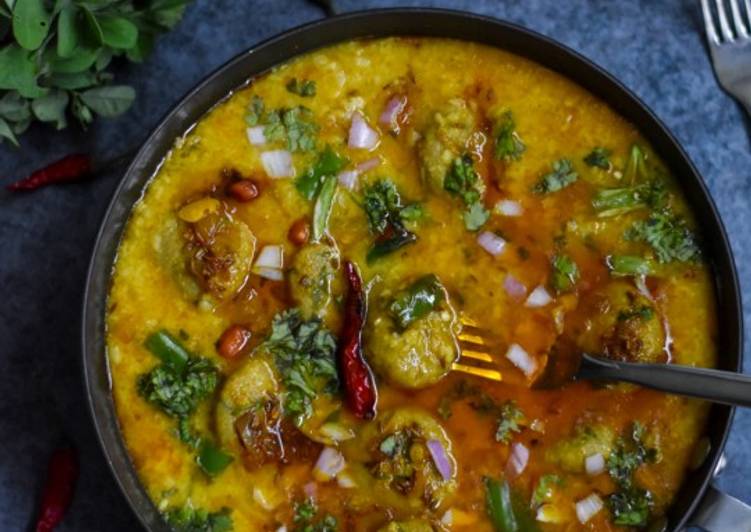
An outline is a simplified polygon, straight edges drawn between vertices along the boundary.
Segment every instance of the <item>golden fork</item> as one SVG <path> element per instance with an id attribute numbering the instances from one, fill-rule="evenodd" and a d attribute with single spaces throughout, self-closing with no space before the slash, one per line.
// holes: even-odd
<path id="1" fill-rule="evenodd" d="M 465 316 L 461 316 L 460 321 L 463 327 L 461 332 L 458 337 L 460 344 L 461 351 L 459 359 L 452 364 L 452 370 L 480 377 L 498 382 L 503 380 L 502 373 L 498 370 L 492 367 L 487 367 L 495 363 L 493 359 L 487 352 L 489 345 L 486 339 L 480 335 L 479 324 L 470 318 Z"/>

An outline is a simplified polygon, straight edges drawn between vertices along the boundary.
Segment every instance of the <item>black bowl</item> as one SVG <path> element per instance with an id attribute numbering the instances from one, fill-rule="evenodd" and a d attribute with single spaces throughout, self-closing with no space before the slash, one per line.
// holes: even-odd
<path id="1" fill-rule="evenodd" d="M 740 371 L 742 352 L 742 315 L 738 279 L 726 233 L 714 204 L 698 172 L 676 140 L 658 118 L 639 99 L 608 73 L 574 51 L 548 38 L 518 26 L 490 18 L 454 11 L 426 9 L 389 9 L 354 13 L 310 23 L 268 40 L 234 58 L 205 79 L 172 109 L 148 138 L 128 169 L 112 200 L 100 229 L 90 266 L 85 295 L 83 322 L 83 362 L 85 382 L 94 423 L 108 462 L 127 500 L 145 527 L 151 531 L 169 530 L 138 480 L 122 439 L 111 393 L 110 376 L 105 350 L 105 314 L 111 273 L 118 245 L 131 210 L 177 137 L 182 135 L 218 102 L 252 78 L 299 54 L 351 39 L 397 35 L 443 37 L 477 42 L 503 49 L 528 58 L 576 82 L 607 103 L 641 131 L 678 179 L 702 229 L 706 256 L 713 270 L 718 301 L 720 369 Z M 711 443 L 711 452 L 703 464 L 687 478 L 667 516 L 670 529 L 680 530 L 696 508 L 710 481 L 725 444 L 733 413 L 730 407 L 713 405 L 707 430 Z"/>

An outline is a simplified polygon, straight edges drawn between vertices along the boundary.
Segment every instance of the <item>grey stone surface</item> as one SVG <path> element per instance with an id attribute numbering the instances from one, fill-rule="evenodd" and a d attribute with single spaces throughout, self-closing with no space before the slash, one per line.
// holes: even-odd
<path id="1" fill-rule="evenodd" d="M 120 175 L 114 172 L 87 183 L 45 189 L 29 195 L 0 195 L 0 467 L 0 531 L 27 530 L 50 452 L 64 436 L 74 440 L 81 452 L 82 471 L 75 501 L 60 531 L 137 531 L 138 525 L 115 486 L 95 439 L 82 392 L 79 362 L 80 307 L 86 266 L 99 222 Z M 466 0 L 461 1 L 407 2 L 341 0 L 342 11 L 397 5 L 427 5 L 466 9 L 519 23 L 574 47 L 622 80 L 656 112 L 679 138 L 705 178 L 729 231 L 745 291 L 751 286 L 751 233 L 747 230 L 751 213 L 751 153 L 749 149 L 749 120 L 715 82 L 704 44 L 697 2 L 685 0 L 614 2 L 607 0 L 582 0 L 569 2 Z M 173 104 L 202 77 L 240 51 L 269 36 L 322 16 L 321 10 L 303 1 L 260 0 L 243 2 L 198 0 L 191 6 L 179 28 L 159 41 L 155 53 L 143 66 L 120 66 L 116 79 L 134 84 L 140 97 L 131 111 L 117 120 L 98 123 L 85 133 L 72 129 L 63 133 L 37 127 L 24 137 L 22 150 L 0 146 L 0 181 L 1 185 L 71 151 L 88 151 L 105 156 L 118 154 L 139 142 Z M 727 450 L 729 465 L 718 483 L 729 492 L 751 503 L 751 412 L 738 412 Z"/>

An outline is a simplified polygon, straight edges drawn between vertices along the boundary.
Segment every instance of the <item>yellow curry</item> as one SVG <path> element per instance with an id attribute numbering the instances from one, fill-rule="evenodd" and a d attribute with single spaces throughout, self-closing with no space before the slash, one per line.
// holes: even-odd
<path id="1" fill-rule="evenodd" d="M 706 453 L 705 404 L 628 385 L 575 382 L 544 386 L 550 371 L 573 365 L 583 351 L 620 360 L 711 366 L 715 364 L 715 301 L 710 272 L 702 257 L 695 223 L 675 180 L 635 128 L 577 85 L 526 59 L 473 43 L 426 38 L 393 38 L 346 43 L 301 56 L 256 79 L 219 104 L 177 142 L 132 212 L 114 267 L 108 317 L 108 354 L 121 429 L 135 467 L 150 497 L 174 530 L 236 531 L 625 530 L 659 526 L 686 473 Z"/>

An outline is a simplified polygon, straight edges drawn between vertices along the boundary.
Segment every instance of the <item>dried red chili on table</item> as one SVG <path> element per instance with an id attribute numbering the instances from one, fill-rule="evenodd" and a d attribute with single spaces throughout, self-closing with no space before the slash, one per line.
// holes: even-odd
<path id="1" fill-rule="evenodd" d="M 363 419 L 371 419 L 375 416 L 377 399 L 377 392 L 373 375 L 371 370 L 363 356 L 362 347 L 362 331 L 365 323 L 366 311 L 365 295 L 360 275 L 355 265 L 347 260 L 344 264 L 344 270 L 348 285 L 348 291 L 344 311 L 344 321 L 338 354 L 339 371 L 344 387 L 347 404 L 356 417 Z"/>
<path id="2" fill-rule="evenodd" d="M 92 168 L 91 159 L 88 155 L 80 154 L 73 154 L 65 157 L 45 167 L 35 171 L 28 176 L 14 183 L 9 184 L 6 188 L 11 191 L 31 191 L 50 184 L 78 181 L 89 174 Z"/>
<path id="3" fill-rule="evenodd" d="M 72 500 L 77 479 L 79 475 L 79 465 L 77 451 L 71 447 L 63 447 L 54 451 L 50 459 L 46 481 L 44 487 L 35 530 L 39 532 L 51 532 L 62 520 Z"/>

